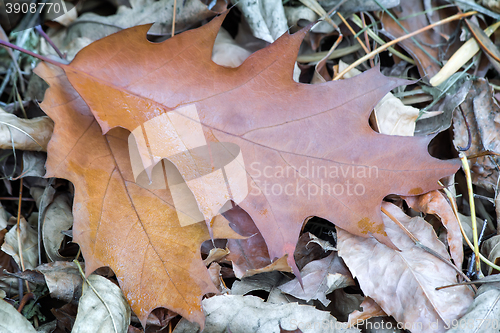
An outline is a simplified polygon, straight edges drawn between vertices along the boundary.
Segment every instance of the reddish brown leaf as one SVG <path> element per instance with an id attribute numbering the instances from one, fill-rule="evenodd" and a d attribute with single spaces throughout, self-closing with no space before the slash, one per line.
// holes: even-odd
<path id="1" fill-rule="evenodd" d="M 151 190 L 147 177 L 153 175 L 156 163 L 164 184 L 168 182 L 161 171 L 170 162 L 179 174 L 179 182 L 188 186 L 197 204 L 196 211 L 207 224 L 213 224 L 214 237 L 236 237 L 228 231 L 220 231 L 225 222 L 212 219 L 231 199 L 250 215 L 266 242 L 271 260 L 287 256 L 289 264 L 299 275 L 292 256 L 304 220 L 311 215 L 322 217 L 359 236 L 366 237 L 372 235 L 389 246 L 393 246 L 385 232 L 380 212 L 381 200 L 388 194 L 417 195 L 437 188 L 437 180 L 457 171 L 458 161 L 440 161 L 428 155 L 427 146 L 432 137 L 391 137 L 374 132 L 368 125 L 368 116 L 376 102 L 402 81 L 385 77 L 375 68 L 352 79 L 315 85 L 298 84 L 292 80 L 294 64 L 304 31 L 293 35 L 286 34 L 270 46 L 253 54 L 238 68 L 222 68 L 211 61 L 212 47 L 223 17 L 219 17 L 201 28 L 180 34 L 162 43 L 150 43 L 145 37 L 150 25 L 130 28 L 97 41 L 81 51 L 70 65 L 61 65 L 76 91 L 71 88 L 62 73 L 43 64 L 38 72 L 52 85 L 42 107 L 56 122 L 54 138 L 49 145 L 48 175 L 68 178 L 76 184 L 74 239 L 81 245 L 87 263 L 87 273 L 100 266 L 107 265 L 113 268 L 132 307 L 143 322 L 151 310 L 159 306 L 165 306 L 202 325 L 203 317 L 199 306 L 201 295 L 215 290 L 199 256 L 199 244 L 209 237 L 207 229 L 199 223 L 181 227 L 177 214 L 189 214 L 169 207 L 173 200 L 168 189 Z M 199 160 L 189 136 L 198 133 L 209 151 L 218 148 L 235 158 L 234 167 L 246 166 L 245 179 L 218 179 L 205 181 L 205 175 L 214 170 L 221 172 L 220 161 L 198 167 Z M 147 176 L 134 178 L 127 149 L 127 131 L 131 131 Z M 182 134 L 176 126 L 167 128 L 177 121 L 182 123 Z"/>
<path id="2" fill-rule="evenodd" d="M 463 259 L 463 252 L 462 235 L 460 229 L 459 223 L 456 218 L 450 205 L 442 193 L 438 191 L 432 191 L 423 195 L 411 197 L 403 197 L 409 206 L 418 211 L 428 214 L 434 214 L 438 216 L 447 230 L 447 239 L 451 256 L 456 266 L 461 270 Z"/>

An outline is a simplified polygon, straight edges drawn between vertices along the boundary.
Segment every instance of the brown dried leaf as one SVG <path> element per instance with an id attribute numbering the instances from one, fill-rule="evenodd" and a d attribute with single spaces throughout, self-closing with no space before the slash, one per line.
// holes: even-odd
<path id="1" fill-rule="evenodd" d="M 456 218 L 451 206 L 443 194 L 438 191 L 432 191 L 430 192 L 419 196 L 409 197 L 403 197 L 404 199 L 411 208 L 424 213 L 437 215 L 447 230 L 447 239 L 451 256 L 457 268 L 461 269 L 463 261 L 463 246 L 462 235 L 459 224 Z"/>
<path id="2" fill-rule="evenodd" d="M 377 303 L 373 299 L 369 297 L 365 297 L 364 301 L 362 302 L 360 306 L 363 310 L 363 311 L 356 310 L 349 315 L 347 324 L 349 328 L 350 327 L 361 323 L 361 322 L 370 318 L 381 316 L 388 316 Z"/>
<path id="3" fill-rule="evenodd" d="M 467 155 L 473 155 L 487 150 L 500 153 L 500 108 L 493 94 L 493 90 L 486 79 L 479 78 L 473 82 L 469 93 L 461 106 L 467 120 L 470 130 L 472 138 L 471 148 L 467 151 Z M 491 192 L 495 192 L 499 176 L 498 167 L 500 160 L 499 156 L 484 156 L 470 160 L 471 168 L 471 175 L 473 183 L 482 187 Z M 458 109 L 453 115 L 454 133 L 454 138 L 453 142 L 455 146 L 467 147 L 468 141 L 468 136 L 467 127 L 461 113 Z"/>
<path id="4" fill-rule="evenodd" d="M 472 301 L 473 295 L 471 290 L 463 286 L 438 290 L 434 288 L 457 282 L 456 271 L 439 259 L 417 247 L 405 233 L 389 218 L 384 218 L 385 229 L 391 239 L 401 252 L 389 248 L 373 240 L 360 238 L 338 228 L 338 241 L 339 255 L 343 258 L 354 277 L 357 277 L 364 294 L 374 299 L 387 314 L 393 316 L 398 322 L 407 323 L 412 326 L 411 333 L 424 332 L 445 332 L 445 324 L 462 316 Z M 395 217 L 414 235 L 425 245 L 445 257 L 449 257 L 445 247 L 437 238 L 431 226 L 420 217 L 411 218 L 407 216 L 395 205 L 385 202 L 382 206 Z"/>

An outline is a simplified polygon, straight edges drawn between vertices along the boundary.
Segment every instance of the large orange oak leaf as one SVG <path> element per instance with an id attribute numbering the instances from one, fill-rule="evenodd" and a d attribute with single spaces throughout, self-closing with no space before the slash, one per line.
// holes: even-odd
<path id="1" fill-rule="evenodd" d="M 204 316 L 201 307 L 201 297 L 207 293 L 218 293 L 201 258 L 200 248 L 203 241 L 210 239 L 206 225 L 200 223 L 184 227 L 180 226 L 168 189 L 149 190 L 139 186 L 134 182 L 128 154 L 127 140 L 128 132 L 120 128 L 103 135 L 100 128 L 86 104 L 68 81 L 63 69 L 42 62 L 34 71 L 50 85 L 40 106 L 55 122 L 54 132 L 48 147 L 47 172 L 46 177 L 60 177 L 72 181 L 76 188 L 73 208 L 74 220 L 73 232 L 74 240 L 80 245 L 85 261 L 86 275 L 103 266 L 108 266 L 115 272 L 122 290 L 133 310 L 144 325 L 150 312 L 159 306 L 169 308 L 191 321 L 197 321 L 203 328 Z M 213 222 L 213 236 L 219 238 L 231 238 L 240 237 L 228 225 L 227 221 L 220 214 Z"/>
<path id="2" fill-rule="evenodd" d="M 66 159 L 64 172 L 56 169 L 66 154 L 56 149 L 57 141 L 51 142 L 53 148 L 49 153 L 49 173 L 73 180 L 80 197 L 75 209 L 86 213 L 74 219 L 92 217 L 92 223 L 77 230 L 77 238 L 92 269 L 101 264 L 118 268 L 121 284 L 139 285 L 140 274 L 125 274 L 129 268 L 117 263 L 123 252 L 130 252 L 127 261 L 139 260 L 146 265 L 143 252 L 137 252 L 136 244 L 125 245 L 121 238 L 115 244 L 104 236 L 102 219 L 120 218 L 109 227 L 129 231 L 128 224 L 147 230 L 140 235 L 150 235 L 144 223 L 137 222 L 137 215 L 143 213 L 154 220 L 175 220 L 174 216 L 163 216 L 167 212 L 147 213 L 167 193 L 160 195 L 154 190 L 148 191 L 147 182 L 134 182 L 136 175 L 108 166 L 103 175 L 94 174 L 110 156 L 111 142 L 126 145 L 126 137 L 108 133 L 115 128 L 125 129 L 133 133 L 147 177 L 152 178 L 154 166 L 172 163 L 184 179 L 196 202 L 201 217 L 209 226 L 228 200 L 234 200 L 251 216 L 266 242 L 271 260 L 287 256 L 288 264 L 299 274 L 293 259 L 294 250 L 303 222 L 311 215 L 319 216 L 358 236 L 373 237 L 390 246 L 394 246 L 385 233 L 380 213 L 381 201 L 387 194 L 416 195 L 438 188 L 437 180 L 455 172 L 459 161 L 441 161 L 430 156 L 426 148 L 432 137 L 396 137 L 376 133 L 368 126 L 368 117 L 375 104 L 401 81 L 383 76 L 376 68 L 348 80 L 312 85 L 295 83 L 292 78 L 295 60 L 304 32 L 284 35 L 268 47 L 253 54 L 239 68 L 226 68 L 211 62 L 212 46 L 224 16 L 220 16 L 198 29 L 185 32 L 160 43 L 150 43 L 145 37 L 150 25 L 130 28 L 102 39 L 83 49 L 69 65 L 61 65 L 73 87 L 86 103 L 106 137 L 108 150 L 99 147 L 68 127 L 48 102 L 43 107 L 56 123 L 56 132 L 61 131 L 70 139 L 100 152 L 102 161 L 88 158 L 79 153 L 74 159 L 85 159 L 82 164 Z M 246 169 L 243 184 L 230 177 L 205 177 L 209 171 L 218 172 L 223 167 L 214 160 L 212 170 L 198 169 L 197 143 L 200 136 L 210 152 L 222 147 L 227 149 L 239 166 Z M 161 298 L 163 291 L 145 294 L 125 288 L 125 294 L 133 306 L 144 313 L 157 306 L 166 306 L 177 311 Z M 150 251 L 167 236 L 156 229 L 147 240 Z M 115 190 L 115 176 L 122 187 L 123 201 L 111 199 L 106 189 Z M 202 228 L 203 222 L 174 230 L 179 239 L 189 239 L 189 228 Z M 132 189 L 146 194 L 139 205 L 139 197 L 131 196 Z M 112 200 L 116 206 L 112 211 L 99 209 Z M 179 312 L 192 321 L 200 318 L 187 311 Z M 126 237 L 112 229 L 110 237 Z M 206 290 L 201 288 L 192 292 L 199 297 Z M 193 144 L 190 132 L 199 137 Z M 166 270 L 172 278 L 178 272 Z M 89 193 L 90 183 L 97 188 Z M 93 122 L 93 131 L 99 127 Z M 125 164 L 126 156 L 119 160 Z M 160 257 L 167 261 L 175 259 Z"/>

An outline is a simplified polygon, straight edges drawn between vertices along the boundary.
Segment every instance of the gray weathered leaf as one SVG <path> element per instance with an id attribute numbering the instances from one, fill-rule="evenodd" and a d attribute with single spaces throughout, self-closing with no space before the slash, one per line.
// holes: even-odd
<path id="1" fill-rule="evenodd" d="M 496 285 L 485 285 L 480 287 L 474 301 L 464 316 L 457 321 L 450 322 L 447 326 L 451 328 L 446 333 L 498 333 L 499 329 L 500 307 L 500 287 L 497 283 Z"/>
<path id="2" fill-rule="evenodd" d="M 130 324 L 131 312 L 130 307 L 122 293 L 120 288 L 102 276 L 96 275 L 91 275 L 88 279 L 92 286 L 99 293 L 100 299 L 95 293 L 92 288 L 85 283 L 83 289 L 82 297 L 80 298 L 76 320 L 73 327 L 72 333 L 126 333 Z"/>
<path id="3" fill-rule="evenodd" d="M 320 260 L 316 260 L 309 263 L 301 270 L 303 289 L 297 278 L 278 287 L 283 292 L 298 298 L 308 301 L 312 299 L 317 299 L 326 306 L 331 302 L 325 296 L 334 290 L 346 287 L 350 285 L 354 285 L 354 281 L 349 271 L 345 266 L 342 259 L 338 257 L 337 251 L 333 251 L 329 256 Z"/>
<path id="4" fill-rule="evenodd" d="M 5 333 L 36 333 L 36 331 L 28 320 L 13 307 L 13 306 L 2 299 L 0 299 L 0 332 Z"/>
<path id="5" fill-rule="evenodd" d="M 291 331 L 299 328 L 304 333 L 360 332 L 356 329 L 346 329 L 344 324 L 339 322 L 327 312 L 318 310 L 312 306 L 290 303 L 281 305 L 268 303 L 257 297 L 253 296 L 220 295 L 203 300 L 203 308 L 206 315 L 205 332 L 216 333 L 223 333 L 229 330 L 233 333 L 279 333 L 281 328 Z M 183 319 L 175 328 L 174 333 L 198 333 L 198 325 Z"/>

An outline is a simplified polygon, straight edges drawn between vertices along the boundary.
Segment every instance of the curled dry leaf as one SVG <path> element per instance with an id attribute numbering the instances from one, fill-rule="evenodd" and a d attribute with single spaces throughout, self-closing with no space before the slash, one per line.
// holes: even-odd
<path id="1" fill-rule="evenodd" d="M 62 232 L 70 229 L 73 225 L 72 202 L 69 193 L 62 193 L 56 196 L 46 209 L 43 217 L 42 232 L 43 242 L 46 253 L 50 261 L 65 260 L 65 258 L 59 254 L 59 249 L 64 238 L 64 234 Z"/>
<path id="2" fill-rule="evenodd" d="M 216 248 L 212 248 L 209 253 L 207 257 L 207 258 L 204 259 L 204 263 L 207 267 L 211 263 L 215 261 L 216 262 L 227 256 L 230 252 L 226 247 L 226 249 Z"/>
<path id="3" fill-rule="evenodd" d="M 243 239 L 229 239 L 227 243 L 229 254 L 226 259 L 232 261 L 233 270 L 237 278 L 241 279 L 259 273 L 267 272 L 275 270 L 291 271 L 286 262 L 275 260 L 272 264 L 266 243 L 261 233 L 246 211 L 237 206 L 224 213 L 224 216 L 232 222 L 233 229 L 241 235 L 248 236 Z"/>
<path id="4" fill-rule="evenodd" d="M 26 177 L 30 176 L 35 177 L 43 177 L 46 172 L 45 167 L 46 155 L 44 152 L 24 151 L 23 154 L 23 166 L 22 177 Z"/>
<path id="5" fill-rule="evenodd" d="M 52 297 L 69 303 L 75 300 L 80 296 L 82 284 L 83 281 L 80 273 L 75 263 L 62 261 L 56 261 L 56 262 L 44 264 L 36 267 L 36 270 L 43 274 L 47 286 Z"/>
<path id="6" fill-rule="evenodd" d="M 500 108 L 495 98 L 491 87 L 486 79 L 479 78 L 473 82 L 469 93 L 461 107 L 467 119 L 472 138 L 471 148 L 467 151 L 467 155 L 477 154 L 486 150 L 500 153 Z M 498 167 L 500 160 L 498 156 L 484 156 L 470 160 L 472 182 L 492 192 L 496 191 L 499 174 Z M 454 134 L 454 138 L 453 142 L 455 146 L 466 147 L 468 143 L 468 131 L 462 114 L 458 110 L 453 114 Z"/>
<path id="7" fill-rule="evenodd" d="M 213 283 L 216 287 L 220 293 L 227 293 L 229 290 L 225 285 L 224 281 L 222 280 L 221 273 L 221 267 L 218 263 L 214 262 L 210 266 L 208 270 Z"/>
<path id="8" fill-rule="evenodd" d="M 366 297 L 360 305 L 363 311 L 356 310 L 349 315 L 347 325 L 349 327 L 359 324 L 363 321 L 373 317 L 384 316 L 388 316 L 383 310 L 371 297 Z"/>
<path id="9" fill-rule="evenodd" d="M 296 303 L 280 304 L 273 304 L 265 302 L 260 298 L 252 296 L 220 295 L 203 300 L 203 308 L 206 314 L 206 331 L 212 333 L 225 333 L 229 328 L 232 333 L 253 333 L 257 332 L 280 333 L 280 327 L 285 330 L 292 331 L 298 329 L 305 333 L 314 333 L 359 332 L 359 330 L 351 329 L 346 329 L 344 324 L 339 322 L 326 311 L 319 311 L 314 306 L 300 305 Z M 198 326 L 183 319 L 175 328 L 174 333 L 198 333 Z"/>
<path id="10" fill-rule="evenodd" d="M 274 289 L 276 289 L 276 286 L 280 284 L 283 279 L 289 280 L 279 272 L 275 271 L 273 272 L 268 272 L 259 274 L 244 278 L 240 281 L 236 280 L 233 284 L 231 290 L 231 294 L 236 295 L 244 295 L 252 291 L 259 290 L 263 290 L 269 292 Z"/>
<path id="11" fill-rule="evenodd" d="M 374 240 L 360 238 L 338 228 L 338 242 L 339 254 L 344 260 L 354 277 L 357 277 L 364 294 L 374 299 L 387 314 L 392 316 L 398 321 L 410 326 L 411 333 L 426 332 L 445 332 L 445 323 L 459 318 L 465 313 L 473 298 L 472 291 L 465 286 L 454 287 L 435 291 L 435 287 L 456 283 L 456 271 L 436 257 L 415 246 L 409 237 L 389 218 L 384 218 L 386 232 L 394 243 L 401 251 L 396 251 Z M 395 205 L 388 203 L 383 203 L 383 207 L 395 217 L 414 235 L 425 245 L 446 258 L 450 257 L 445 247 L 437 238 L 431 226 L 420 217 L 410 218 Z"/>
<path id="12" fill-rule="evenodd" d="M 325 307 L 329 305 L 330 301 L 326 297 L 326 295 L 337 289 L 344 288 L 350 285 L 355 285 L 354 281 L 349 271 L 335 250 L 329 256 L 320 260 L 316 260 L 308 263 L 301 271 L 302 286 L 297 278 L 278 287 L 280 290 L 297 298 L 307 301 L 314 299 L 319 300 Z"/>
<path id="13" fill-rule="evenodd" d="M 251 52 L 250 52 L 241 46 L 237 44 L 235 40 L 231 36 L 224 28 L 221 28 L 215 40 L 212 55 L 212 59 L 215 63 L 220 65 L 234 68 L 240 66 L 246 58 L 250 56 Z"/>
<path id="14" fill-rule="evenodd" d="M 130 323 L 131 311 L 129 306 L 119 287 L 102 276 L 96 275 L 92 275 L 87 278 L 93 288 L 92 288 L 85 282 L 82 295 L 79 301 L 78 310 L 72 333 L 126 333 Z M 95 292 L 99 293 L 98 297 Z"/>
<path id="15" fill-rule="evenodd" d="M 11 149 L 13 148 L 21 150 L 42 151 L 47 151 L 47 145 L 52 135 L 54 124 L 50 118 L 45 116 L 31 119 L 23 119 L 0 109 L 0 149 Z"/>
<path id="16" fill-rule="evenodd" d="M 16 333 L 20 332 L 27 333 L 36 333 L 36 331 L 29 321 L 21 314 L 10 304 L 0 298 L 0 332 L 5 333 Z"/>
<path id="17" fill-rule="evenodd" d="M 488 260 L 498 265 L 500 264 L 500 235 L 497 235 L 493 237 L 486 240 L 486 241 L 482 243 L 481 252 L 486 256 Z M 493 268 L 489 266 L 487 266 L 488 272 L 487 276 L 493 273 Z M 498 274 L 498 271 L 495 270 L 495 273 Z"/>
<path id="18" fill-rule="evenodd" d="M 300 270 L 308 263 L 328 256 L 328 251 L 337 250 L 327 241 L 318 238 L 314 235 L 308 232 L 301 234 L 297 243 L 296 249 L 294 253 L 294 258 L 296 262 L 297 266 Z"/>
<path id="19" fill-rule="evenodd" d="M 38 264 L 38 234 L 26 221 L 22 216 L 20 219 L 20 233 L 22 250 L 24 265 L 24 269 L 34 269 Z M 1 250 L 11 256 L 17 263 L 18 267 L 22 267 L 19 255 L 18 239 L 17 232 L 17 225 L 9 230 L 4 239 L 4 242 L 1 247 Z"/>
<path id="20" fill-rule="evenodd" d="M 391 93 L 389 93 L 382 98 L 382 100 L 375 106 L 374 111 L 376 116 L 379 132 L 388 135 L 413 136 L 414 134 L 416 124 L 416 120 L 419 114 L 419 110 L 413 107 L 404 105 L 399 98 L 397 98 Z"/>
<path id="21" fill-rule="evenodd" d="M 449 322 L 447 328 L 451 328 L 446 333 L 497 333 L 499 328 L 500 308 L 500 289 L 498 284 L 490 285 L 487 284 L 480 287 L 476 296 L 473 302 L 464 316 L 458 320 Z"/>
<path id="22" fill-rule="evenodd" d="M 459 224 L 456 218 L 451 206 L 443 194 L 436 190 L 419 196 L 409 197 L 403 197 L 404 199 L 411 208 L 424 213 L 437 215 L 440 219 L 442 223 L 447 230 L 447 240 L 451 256 L 456 266 L 460 269 L 462 268 L 463 258 L 463 246 L 462 235 Z"/>

